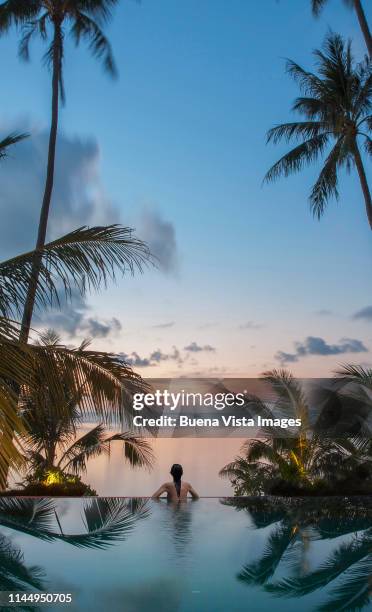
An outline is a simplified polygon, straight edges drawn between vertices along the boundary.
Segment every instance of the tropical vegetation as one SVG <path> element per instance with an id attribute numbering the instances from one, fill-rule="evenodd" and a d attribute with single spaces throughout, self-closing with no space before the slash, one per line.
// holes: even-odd
<path id="1" fill-rule="evenodd" d="M 259 437 L 245 442 L 238 457 L 222 468 L 219 475 L 230 480 L 236 495 L 259 495 L 263 494 L 300 495 L 370 494 L 372 490 L 372 448 L 370 424 L 372 405 L 368 390 L 372 388 L 372 371 L 355 366 L 347 366 L 339 372 L 334 389 L 324 390 L 306 393 L 301 383 L 285 370 L 271 371 L 264 374 L 264 379 L 271 387 L 274 398 L 267 402 L 255 396 L 248 397 L 246 405 L 252 414 L 270 419 L 283 418 L 299 419 L 301 423 L 299 427 L 286 430 L 285 437 L 266 427 L 261 428 Z M 347 416 L 335 413 L 335 408 L 343 411 Z M 322 406 L 320 413 L 316 414 L 316 406 Z M 316 419 L 312 418 L 311 405 Z"/>
<path id="2" fill-rule="evenodd" d="M 372 230 L 372 200 L 362 155 L 362 149 L 368 159 L 372 156 L 372 63 L 367 58 L 358 64 L 353 57 L 350 41 L 346 43 L 339 35 L 331 33 L 326 39 L 322 49 L 314 51 L 317 69 L 317 74 L 307 70 L 292 60 L 287 60 L 287 72 L 299 86 L 302 95 L 295 100 L 291 110 L 303 116 L 305 120 L 281 124 L 270 129 L 267 135 L 267 142 L 297 142 L 296 146 L 278 160 L 265 175 L 265 181 L 270 182 L 300 171 L 306 166 L 315 163 L 320 157 L 325 156 L 324 164 L 310 194 L 310 206 L 313 214 L 319 218 L 323 215 L 331 197 L 339 198 L 338 186 L 340 169 L 346 169 L 349 173 L 354 166 L 357 171 L 364 198 L 365 209 L 370 227 Z"/>
<path id="3" fill-rule="evenodd" d="M 13 321 L 21 311 L 28 289 L 29 280 L 33 268 L 34 252 L 29 252 L 0 263 L 0 376 L 2 383 L 0 387 L 0 428 L 2 435 L 0 450 L 0 475 L 4 488 L 10 465 L 20 468 L 24 461 L 21 440 L 30 435 L 25 418 L 26 414 L 30 415 L 30 405 L 35 402 L 35 409 L 40 411 L 49 404 L 60 417 L 66 408 L 66 397 L 78 398 L 80 409 L 94 412 L 106 423 L 113 414 L 121 415 L 128 404 L 125 400 L 134 389 L 142 389 L 144 384 L 141 378 L 114 356 L 89 350 L 87 344 L 75 350 L 52 342 L 27 344 L 19 338 L 19 326 Z M 35 298 L 39 307 L 55 304 L 69 298 L 74 288 L 84 294 L 89 289 L 97 289 L 116 277 L 117 271 L 133 273 L 147 263 L 150 258 L 147 246 L 132 235 L 131 230 L 118 226 L 81 228 L 44 246 L 41 255 L 40 275 Z"/>
<path id="4" fill-rule="evenodd" d="M 21 412 L 26 430 L 20 441 L 25 449 L 26 490 L 42 490 L 44 484 L 47 491 L 65 489 L 64 484 L 80 484 L 78 476 L 86 471 L 87 463 L 90 459 L 110 452 L 110 445 L 117 440 L 123 443 L 124 457 L 132 467 L 151 468 L 153 460 L 152 448 L 147 441 L 129 431 L 107 434 L 105 425 L 126 425 L 131 409 L 131 403 L 118 395 L 107 411 L 97 399 L 95 391 L 87 384 L 82 384 L 79 389 L 70 387 L 69 382 L 71 373 L 69 365 L 64 358 L 65 347 L 61 345 L 59 336 L 51 330 L 40 336 L 39 346 L 53 349 L 53 352 L 42 353 L 35 375 L 39 380 L 37 385 L 29 388 L 24 386 L 22 390 L 21 402 Z M 83 359 L 92 362 L 121 379 L 123 387 L 128 394 L 132 373 L 125 364 L 113 355 L 90 350 L 86 341 L 74 351 Z M 55 377 L 61 383 L 57 386 L 45 386 L 44 381 Z M 94 423 L 103 418 L 103 422 L 87 429 L 86 423 Z M 79 376 L 77 365 L 76 376 Z"/>
<path id="5" fill-rule="evenodd" d="M 243 566 L 237 575 L 237 579 L 242 585 L 255 586 L 276 597 L 295 597 L 301 607 L 301 598 L 311 593 L 319 592 L 321 602 L 315 609 L 321 612 L 329 612 L 339 610 L 361 610 L 371 602 L 370 578 L 372 573 L 372 554 L 371 507 L 349 504 L 345 501 L 340 508 L 339 501 L 333 504 L 328 501 L 325 507 L 310 503 L 293 506 L 289 503 L 269 502 L 262 498 L 250 501 L 234 499 L 223 503 L 247 513 L 255 528 L 262 531 L 265 539 L 264 551 L 253 561 Z M 321 546 L 324 541 L 334 542 L 333 548 L 325 559 L 313 567 L 309 566 L 308 560 L 316 547 Z"/>

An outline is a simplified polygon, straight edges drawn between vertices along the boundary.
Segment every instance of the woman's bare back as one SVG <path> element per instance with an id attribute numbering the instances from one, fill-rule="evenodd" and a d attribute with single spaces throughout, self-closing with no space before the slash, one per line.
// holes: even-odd
<path id="1" fill-rule="evenodd" d="M 153 494 L 152 498 L 158 499 L 163 493 L 166 493 L 168 501 L 185 501 L 189 493 L 193 499 L 198 499 L 198 495 L 189 482 L 181 481 L 179 496 L 174 482 L 169 482 L 165 483 Z"/>

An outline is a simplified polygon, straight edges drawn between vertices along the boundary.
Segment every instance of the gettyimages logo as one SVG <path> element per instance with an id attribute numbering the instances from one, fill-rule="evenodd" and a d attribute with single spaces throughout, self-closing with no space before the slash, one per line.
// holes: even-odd
<path id="1" fill-rule="evenodd" d="M 288 434 L 301 426 L 301 418 L 297 415 L 282 415 L 257 411 L 255 406 L 260 402 L 258 395 L 263 382 L 256 379 L 227 379 L 223 380 L 189 379 L 147 381 L 151 389 L 146 392 L 133 394 L 132 402 L 133 412 L 132 423 L 135 428 L 147 429 L 156 436 L 171 437 L 184 436 L 201 437 L 255 437 L 261 428 L 277 429 Z"/>
<path id="2" fill-rule="evenodd" d="M 201 407 L 214 408 L 221 411 L 228 407 L 238 406 L 243 407 L 246 401 L 245 396 L 247 391 L 235 394 L 231 392 L 219 392 L 215 393 L 209 392 L 205 393 L 195 392 L 187 392 L 183 389 L 179 392 L 172 392 L 167 389 L 162 391 L 158 390 L 154 393 L 136 393 L 133 397 L 133 406 L 134 410 L 141 410 L 146 407 L 153 408 L 151 407 L 166 408 L 173 412 L 182 407 Z"/>

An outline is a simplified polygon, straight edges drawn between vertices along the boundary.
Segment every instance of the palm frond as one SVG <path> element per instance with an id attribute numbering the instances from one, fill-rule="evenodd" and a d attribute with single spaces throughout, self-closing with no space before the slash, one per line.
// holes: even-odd
<path id="1" fill-rule="evenodd" d="M 372 556 L 363 560 L 354 567 L 350 568 L 345 574 L 343 580 L 340 585 L 331 590 L 328 601 L 316 608 L 320 612 L 333 612 L 336 610 L 346 610 L 350 612 L 357 612 L 367 607 L 371 600 L 371 586 L 372 564 Z"/>
<path id="2" fill-rule="evenodd" d="M 124 455 L 132 467 L 142 467 L 151 470 L 154 462 L 154 456 L 151 445 L 144 439 L 138 436 L 134 436 L 132 432 L 125 432 L 121 433 L 115 434 L 106 439 L 106 443 L 110 443 L 112 441 L 124 441 Z"/>
<path id="3" fill-rule="evenodd" d="M 78 46 L 82 38 L 88 42 L 89 48 L 93 55 L 102 61 L 105 69 L 111 76 L 116 77 L 117 75 L 117 70 L 114 59 L 111 46 L 107 38 L 97 23 L 82 11 L 79 11 L 74 13 L 74 20 L 71 30 L 71 34 L 77 46 Z"/>
<path id="4" fill-rule="evenodd" d="M 78 10 L 84 11 L 85 13 L 90 15 L 93 18 L 99 23 L 104 23 L 110 20 L 112 15 L 112 9 L 118 4 L 119 0 L 83 0 L 78 2 Z"/>
<path id="5" fill-rule="evenodd" d="M 39 0 L 7 0 L 0 5 L 0 32 L 7 32 L 13 25 L 21 27 L 36 18 L 41 8 Z"/>
<path id="6" fill-rule="evenodd" d="M 57 465 L 64 471 L 71 469 L 76 473 L 86 472 L 86 463 L 89 459 L 109 452 L 109 447 L 105 439 L 105 428 L 103 424 L 99 424 L 99 425 L 90 430 L 85 434 L 78 438 L 63 454 Z"/>
<path id="7" fill-rule="evenodd" d="M 287 153 L 274 164 L 265 175 L 264 180 L 266 182 L 271 182 L 276 180 L 283 175 L 286 177 L 293 173 L 299 172 L 305 166 L 318 159 L 318 158 L 323 152 L 329 142 L 329 138 L 328 134 L 322 133 L 310 138 Z"/>
<path id="8" fill-rule="evenodd" d="M 51 499 L 37 499 L 14 497 L 2 497 L 0 500 L 0 525 L 45 540 L 51 540 L 54 538 L 52 529 L 55 517 L 55 502 Z"/>
<path id="9" fill-rule="evenodd" d="M 15 132 L 10 134 L 6 137 L 0 141 L 0 159 L 2 159 L 6 157 L 8 152 L 9 147 L 13 146 L 14 145 L 23 140 L 29 136 L 27 133 L 15 133 Z"/>
<path id="10" fill-rule="evenodd" d="M 323 215 L 326 205 L 330 197 L 333 196 L 338 200 L 338 192 L 337 185 L 338 183 L 337 168 L 340 162 L 340 154 L 343 144 L 343 139 L 341 138 L 336 143 L 327 158 L 320 174 L 311 192 L 310 199 L 311 208 L 314 215 L 318 217 L 318 219 Z"/>
<path id="11" fill-rule="evenodd" d="M 272 576 L 282 559 L 284 554 L 293 543 L 298 534 L 292 527 L 285 524 L 281 524 L 271 533 L 264 552 L 261 558 L 249 565 L 245 566 L 238 576 L 239 580 L 247 584 L 263 585 Z"/>
<path id="12" fill-rule="evenodd" d="M 282 580 L 281 582 L 266 587 L 268 591 L 278 596 L 295 597 L 303 596 L 327 585 L 355 564 L 361 561 L 370 555 L 371 547 L 371 538 L 367 531 L 364 536 L 354 538 L 351 542 L 341 544 L 318 569 L 305 575 L 300 578 L 296 577 Z"/>
<path id="13" fill-rule="evenodd" d="M 37 305 L 42 306 L 59 303 L 58 289 L 62 283 L 67 299 L 74 287 L 83 294 L 88 290 L 98 290 L 102 285 L 106 287 L 108 280 L 115 281 L 117 272 L 134 274 L 136 270 L 141 272 L 144 266 L 153 260 L 145 243 L 131 235 L 133 230 L 117 225 L 102 227 L 82 227 L 46 245 L 37 254 L 41 259 L 39 279 L 36 298 Z M 36 252 L 32 251 L 0 263 L 0 312 L 5 316 L 19 314 L 22 310 L 31 277 L 32 267 Z"/>
<path id="14" fill-rule="evenodd" d="M 49 16 L 48 12 L 44 12 L 38 20 L 29 21 L 23 26 L 22 31 L 22 36 L 19 43 L 18 51 L 20 58 L 25 61 L 29 61 L 30 57 L 29 49 L 32 38 L 39 34 L 44 41 L 47 37 L 47 21 Z"/>
<path id="15" fill-rule="evenodd" d="M 345 364 L 342 368 L 336 371 L 336 375 L 341 382 L 351 382 L 359 384 L 367 388 L 368 389 L 372 390 L 372 369 L 360 365 L 350 364 Z"/>
<path id="16" fill-rule="evenodd" d="M 19 549 L 15 547 L 13 542 L 8 538 L 0 533 L 0 590 L 13 591 L 45 590 L 43 570 L 38 566 L 27 566 L 24 561 L 24 555 Z M 19 608 L 23 610 L 33 610 L 32 606 L 24 605 Z M 10 610 L 10 607 L 2 606 L 2 610 Z"/>
<path id="17" fill-rule="evenodd" d="M 267 143 L 272 142 L 277 145 L 282 140 L 288 142 L 293 138 L 313 138 L 323 133 L 327 128 L 326 123 L 319 121 L 308 121 L 304 122 L 295 122 L 278 125 L 268 131 L 267 136 Z"/>
<path id="18" fill-rule="evenodd" d="M 307 427 L 309 418 L 307 400 L 301 385 L 299 381 L 294 378 L 291 373 L 283 369 L 278 370 L 274 369 L 263 373 L 263 377 L 271 386 L 278 399 L 275 401 L 274 414 L 280 416 L 300 418 L 304 428 Z"/>
<path id="19" fill-rule="evenodd" d="M 86 502 L 84 510 L 86 533 L 73 535 L 60 534 L 57 538 L 74 546 L 79 547 L 98 549 L 104 549 L 115 544 L 116 542 L 125 540 L 133 530 L 137 521 L 147 517 L 149 512 L 147 506 L 139 504 L 136 508 L 125 500 L 118 498 L 97 498 Z"/>

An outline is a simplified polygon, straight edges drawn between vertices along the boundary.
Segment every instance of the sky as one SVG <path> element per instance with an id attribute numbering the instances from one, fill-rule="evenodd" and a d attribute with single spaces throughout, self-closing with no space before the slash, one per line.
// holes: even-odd
<path id="1" fill-rule="evenodd" d="M 136 234 L 147 241 L 158 260 L 157 267 L 118 281 L 116 285 L 84 300 L 78 294 L 63 312 L 38 313 L 34 326 L 56 328 L 67 343 L 76 344 L 90 336 L 95 348 L 121 353 L 143 376 L 255 377 L 265 370 L 285 365 L 298 377 L 330 376 L 342 363 L 372 364 L 372 296 L 371 287 L 372 243 L 356 173 L 341 176 L 339 202 L 332 201 L 320 222 L 311 216 L 307 198 L 320 165 L 270 185 L 261 185 L 265 173 L 287 147 L 266 145 L 265 134 L 272 125 L 294 119 L 291 105 L 299 90 L 285 73 L 285 58 L 292 58 L 305 67 L 313 68 L 312 50 L 320 46 L 329 29 L 351 38 L 357 59 L 366 52 L 356 17 L 340 0 L 330 0 L 319 19 L 311 16 L 310 0 L 143 0 L 139 3 L 129 0 L 120 2 L 106 31 L 112 45 L 120 76 L 112 81 L 83 46 L 77 49 L 66 39 L 65 71 L 66 105 L 61 112 L 57 158 L 57 174 L 49 230 L 50 239 L 79 226 L 118 222 L 136 229 Z M 17 58 L 17 33 L 0 38 L 0 72 L 3 76 L 0 119 L 0 135 L 17 128 L 29 130 L 33 137 L 15 148 L 0 169 L 0 206 L 4 214 L 0 230 L 0 255 L 5 257 L 33 247 L 42 195 L 50 108 L 50 75 L 41 60 L 42 46 L 35 40 L 29 65 Z M 367 18 L 372 22 L 372 7 L 365 1 Z"/>

